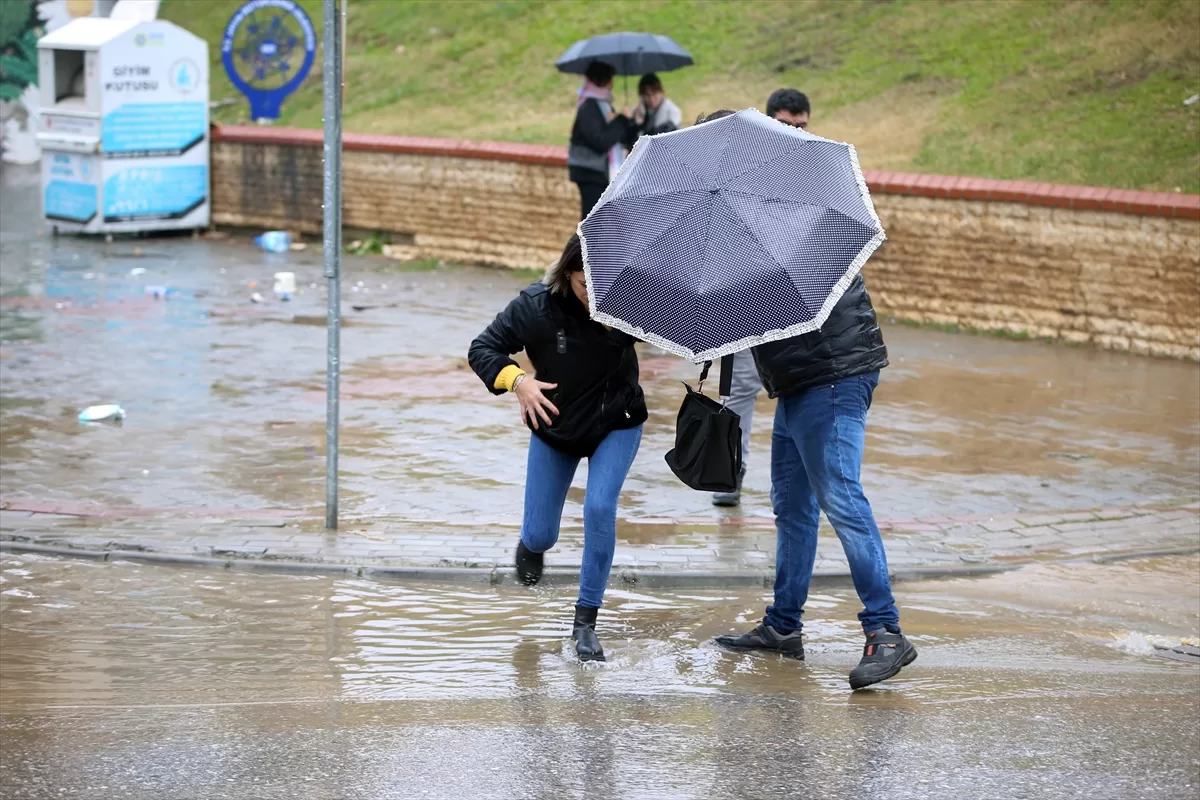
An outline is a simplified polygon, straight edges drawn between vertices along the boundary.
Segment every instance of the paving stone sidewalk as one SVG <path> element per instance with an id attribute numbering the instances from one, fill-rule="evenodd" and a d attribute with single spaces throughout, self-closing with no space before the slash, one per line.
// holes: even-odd
<path id="1" fill-rule="evenodd" d="M 58 552 L 85 557 L 202 564 L 249 569 L 356 573 L 375 577 L 508 580 L 518 532 L 516 525 L 473 520 L 442 520 L 435 524 L 406 520 L 347 521 L 337 533 L 325 532 L 313 518 L 279 511 L 205 510 L 159 512 L 62 506 L 15 501 L 0 510 L 0 549 Z M 1035 561 L 1116 558 L 1140 554 L 1200 551 L 1200 502 L 1004 516 L 880 520 L 892 571 L 899 579 L 993 571 Z M 769 585 L 773 573 L 775 548 L 774 520 L 764 518 L 714 514 L 680 519 L 622 519 L 619 524 L 613 577 L 641 585 Z M 568 582 L 577 575 L 583 547 L 582 520 L 566 519 L 558 545 L 546 558 L 553 579 Z M 822 578 L 846 578 L 849 569 L 836 536 L 823 520 L 815 572 Z"/>

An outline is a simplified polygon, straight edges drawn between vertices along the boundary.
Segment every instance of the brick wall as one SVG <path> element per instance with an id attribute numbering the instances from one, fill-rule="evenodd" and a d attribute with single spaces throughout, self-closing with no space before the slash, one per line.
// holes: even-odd
<path id="1" fill-rule="evenodd" d="M 926 175 L 868 172 L 866 177 L 889 239 L 864 268 L 878 310 L 903 319 L 1025 334 L 1142 353 L 1200 361 L 1200 196 Z M 346 134 L 343 157 L 344 224 L 348 227 L 392 232 L 416 256 L 503 266 L 543 267 L 556 256 L 578 219 L 578 194 L 566 178 L 564 148 L 543 146 Z M 322 166 L 320 130 L 221 127 L 214 129 L 212 157 L 214 223 L 253 228 L 283 228 L 321 234 Z"/>

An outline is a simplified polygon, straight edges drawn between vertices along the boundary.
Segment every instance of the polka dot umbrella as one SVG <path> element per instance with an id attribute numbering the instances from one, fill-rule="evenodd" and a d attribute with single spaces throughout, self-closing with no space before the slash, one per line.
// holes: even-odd
<path id="1" fill-rule="evenodd" d="M 818 330 L 872 253 L 886 238 L 871 200 L 853 146 L 818 137 L 750 110 L 666 134 L 643 136 L 592 212 L 578 225 L 593 318 L 697 363 L 761 344 Z"/>

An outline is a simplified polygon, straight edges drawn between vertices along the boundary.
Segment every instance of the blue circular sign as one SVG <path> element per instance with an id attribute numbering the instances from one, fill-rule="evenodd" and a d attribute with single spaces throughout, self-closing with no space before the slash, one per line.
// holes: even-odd
<path id="1" fill-rule="evenodd" d="M 252 119 L 278 119 L 283 100 L 300 86 L 311 69 L 315 56 L 317 42 L 311 19 L 295 0 L 249 0 L 232 17 L 226 27 L 222 42 L 222 60 L 229 79 L 249 100 Z"/>

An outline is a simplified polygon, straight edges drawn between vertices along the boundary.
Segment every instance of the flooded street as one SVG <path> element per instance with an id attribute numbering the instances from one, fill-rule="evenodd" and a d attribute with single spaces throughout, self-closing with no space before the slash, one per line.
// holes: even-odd
<path id="1" fill-rule="evenodd" d="M 345 257 L 340 533 L 323 533 L 326 303 L 319 245 L 277 256 L 254 251 L 246 235 L 104 240 L 38 236 L 38 171 L 5 166 L 0 176 L 0 384 L 0 512 L 6 550 L 58 548 L 104 561 L 62 559 L 33 552 L 0 552 L 0 798 L 300 799 L 516 798 L 1180 798 L 1200 794 L 1200 663 L 1160 649 L 1200 638 L 1200 413 L 1200 365 L 884 324 L 891 359 L 872 405 L 863 480 L 884 529 L 894 570 L 1025 567 L 979 579 L 897 583 L 905 629 L 921 652 L 918 661 L 878 689 L 850 694 L 845 676 L 862 651 L 853 590 L 815 583 L 806 620 L 806 663 L 719 651 L 711 637 L 755 624 L 767 599 L 762 589 L 677 589 L 688 568 L 709 586 L 763 586 L 775 551 L 768 493 L 771 400 L 761 397 L 742 509 L 721 513 L 666 468 L 682 387 L 699 369 L 648 347 L 639 352 L 651 418 L 621 499 L 616 569 L 597 628 L 610 662 L 581 668 L 567 636 L 586 469 L 578 473 L 546 585 L 536 591 L 504 584 L 520 517 L 527 439 L 510 398 L 492 398 L 465 364 L 468 343 L 535 274 L 351 256 Z M 461 583 L 380 583 L 388 564 L 441 570 Z M 124 424 L 80 425 L 78 411 L 105 402 L 124 406 Z M 300 290 L 289 303 L 274 299 L 272 274 L 294 271 Z M 332 567 L 330 574 L 246 574 L 272 559 L 288 568 Z M 210 566 L 174 569 L 129 560 L 170 556 Z M 1088 559 L 1137 553 L 1192 553 L 1103 564 Z M 838 573 L 823 536 L 818 572 Z"/>
<path id="2" fill-rule="evenodd" d="M 917 662 L 877 690 L 850 694 L 844 676 L 858 658 L 857 601 L 849 590 L 816 595 L 810 605 L 807 663 L 720 651 L 710 637 L 750 623 L 762 612 L 763 593 L 611 591 L 598 628 L 611 662 L 584 668 L 573 661 L 567 633 L 570 590 L 466 589 L 323 578 L 268 576 L 0 555 L 0 766 L 5 798 L 539 798 L 543 797 L 820 798 L 878 797 L 927 798 L 1194 797 L 1200 786 L 1200 665 L 1162 658 L 1148 642 L 1200 635 L 1199 556 L 1098 565 L 1038 566 L 984 579 L 902 584 L 898 594 L 907 631 L 921 651 Z"/>
<path id="3" fill-rule="evenodd" d="M 165 514 L 199 508 L 288 510 L 318 528 L 323 500 L 325 303 L 319 246 L 279 256 L 257 252 L 247 241 L 170 238 L 114 241 L 36 236 L 36 171 L 6 167 L 3 173 L 0 294 L 0 380 L 3 384 L 0 488 L 6 500 L 70 503 Z M 1200 463 L 1200 366 L 1106 352 L 892 326 L 885 330 L 891 356 L 872 409 L 864 481 L 881 518 L 1056 512 L 1160 501 L 1195 500 Z M 467 345 L 533 275 L 346 257 L 342 395 L 342 515 L 348 520 L 419 526 L 514 525 L 519 518 L 526 438 L 510 398 L 492 398 L 466 366 Z M 664 464 L 685 379 L 695 381 L 696 367 L 646 348 L 640 358 L 652 416 L 620 506 L 626 537 L 639 520 L 713 514 L 705 497 L 683 487 Z M 773 401 L 761 397 L 743 515 L 769 517 L 769 442 Z M 81 427 L 74 417 L 85 405 L 121 403 L 128 415 L 123 426 Z M 295 271 L 302 292 L 288 304 L 271 294 L 272 274 Z M 568 499 L 567 518 L 580 516 L 581 489 Z M 264 305 L 249 302 L 254 291 L 267 296 Z"/>

